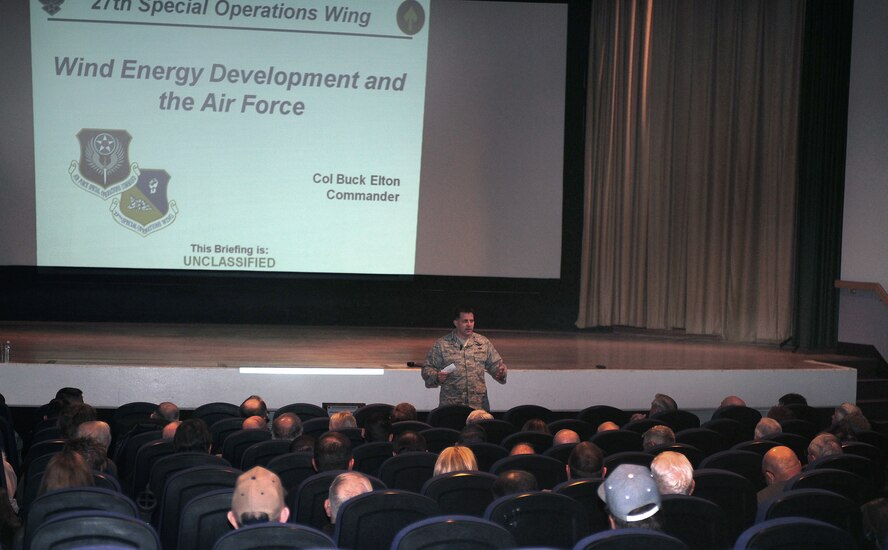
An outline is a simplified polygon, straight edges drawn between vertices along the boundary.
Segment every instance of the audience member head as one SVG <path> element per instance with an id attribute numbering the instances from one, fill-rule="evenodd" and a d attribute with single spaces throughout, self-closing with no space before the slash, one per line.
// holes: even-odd
<path id="1" fill-rule="evenodd" d="M 439 475 L 456 471 L 461 471 L 478 470 L 478 465 L 474 454 L 469 448 L 462 446 L 452 446 L 444 449 L 439 455 L 435 463 L 433 475 Z"/>
<path id="2" fill-rule="evenodd" d="M 411 431 L 405 431 L 396 438 L 393 444 L 393 454 L 398 455 L 404 452 L 423 452 L 427 451 L 427 445 L 424 437 L 417 432 Z"/>
<path id="3" fill-rule="evenodd" d="M 316 442 L 314 437 L 306 434 L 303 434 L 293 439 L 289 447 L 289 452 L 314 452 L 314 447 Z"/>
<path id="4" fill-rule="evenodd" d="M 111 432 L 109 424 L 103 421 L 89 421 L 81 423 L 76 429 L 75 434 L 75 438 L 87 438 L 101 445 L 107 453 L 111 440 Z"/>
<path id="5" fill-rule="evenodd" d="M 677 405 L 674 399 L 667 395 L 657 393 L 651 403 L 649 415 L 652 416 L 659 413 L 670 411 L 677 410 Z"/>
<path id="6" fill-rule="evenodd" d="M 693 467 L 688 459 L 681 453 L 667 451 L 659 454 L 654 458 L 651 464 L 651 472 L 661 495 L 670 494 L 691 495 L 694 488 Z"/>
<path id="7" fill-rule="evenodd" d="M 366 421 L 362 433 L 363 437 L 366 442 L 380 442 L 391 441 L 392 437 L 390 415 L 386 413 L 378 413 L 371 415 Z"/>
<path id="8" fill-rule="evenodd" d="M 643 449 L 646 450 L 662 445 L 670 445 L 675 444 L 675 435 L 670 427 L 662 425 L 658 425 L 652 427 L 644 433 L 642 439 Z"/>
<path id="9" fill-rule="evenodd" d="M 338 512 L 343 503 L 352 498 L 362 494 L 371 492 L 373 490 L 372 485 L 366 476 L 357 472 L 347 472 L 337 475 L 331 485 L 329 491 L 329 496 L 325 501 L 324 506 L 326 514 L 331 523 L 335 524 Z"/>
<path id="10" fill-rule="evenodd" d="M 764 454 L 762 465 L 762 472 L 768 485 L 785 481 L 798 474 L 801 470 L 801 465 L 794 451 L 788 447 L 784 446 L 778 446 L 772 448 Z"/>
<path id="11" fill-rule="evenodd" d="M 259 416 L 267 420 L 268 416 L 268 409 L 266 404 L 262 398 L 257 395 L 252 395 L 245 400 L 244 400 L 240 406 L 240 413 L 243 418 L 248 418 L 252 416 Z"/>
<path id="12" fill-rule="evenodd" d="M 853 415 L 847 415 L 838 422 L 835 426 L 831 427 L 831 433 L 834 433 L 842 442 L 853 441 L 857 441 L 859 432 L 871 430 L 871 426 L 868 420 L 862 415 L 851 414 Z"/>
<path id="13" fill-rule="evenodd" d="M 510 455 L 514 455 L 535 454 L 535 449 L 530 443 L 524 442 L 520 442 L 515 444 L 510 451 Z"/>
<path id="14" fill-rule="evenodd" d="M 106 448 L 94 440 L 84 437 L 78 437 L 66 441 L 64 449 L 75 452 L 82 456 L 90 470 L 104 472 L 109 470 L 109 462 Z"/>
<path id="15" fill-rule="evenodd" d="M 351 442 L 347 436 L 339 432 L 331 431 L 322 435 L 315 444 L 314 448 L 313 463 L 316 471 L 321 472 L 335 470 L 351 470 L 353 465 L 353 451 Z"/>
<path id="16" fill-rule="evenodd" d="M 888 498 L 878 498 L 864 504 L 861 508 L 862 515 L 863 533 L 866 543 L 865 548 L 884 550 L 888 550 L 888 546 L 884 544 L 888 539 Z"/>
<path id="17" fill-rule="evenodd" d="M 182 421 L 177 420 L 168 423 L 163 427 L 162 432 L 162 439 L 174 439 L 175 433 Z"/>
<path id="18" fill-rule="evenodd" d="M 581 442 L 573 449 L 568 458 L 566 471 L 569 479 L 584 478 L 597 478 L 604 477 L 606 473 L 603 463 L 603 451 L 595 444 L 588 442 Z"/>
<path id="19" fill-rule="evenodd" d="M 782 396 L 778 399 L 778 404 L 783 406 L 794 405 L 808 405 L 806 398 L 799 394 L 795 393 L 789 393 Z"/>
<path id="20" fill-rule="evenodd" d="M 50 459 L 44 472 L 38 492 L 41 495 L 49 491 L 66 488 L 75 487 L 94 486 L 94 479 L 91 469 L 82 455 L 72 450 L 64 449 Z"/>
<path id="21" fill-rule="evenodd" d="M 480 426 L 476 424 L 470 424 L 462 428 L 459 439 L 459 443 L 466 444 L 483 443 L 487 441 L 487 435 L 485 430 Z"/>
<path id="22" fill-rule="evenodd" d="M 783 405 L 777 405 L 770 408 L 766 416 L 768 418 L 770 418 L 778 422 L 780 422 L 784 420 L 791 419 L 795 417 L 794 413 L 787 407 Z"/>
<path id="23" fill-rule="evenodd" d="M 500 474 L 494 482 L 492 486 L 492 491 L 495 499 L 506 495 L 515 494 L 538 490 L 538 485 L 535 476 L 529 472 L 522 470 L 509 470 Z"/>
<path id="24" fill-rule="evenodd" d="M 417 412 L 415 406 L 410 403 L 403 402 L 394 406 L 391 414 L 390 421 L 393 423 L 401 421 L 417 421 Z"/>
<path id="25" fill-rule="evenodd" d="M 74 403 L 63 409 L 60 413 L 58 419 L 58 425 L 63 437 L 67 439 L 76 437 L 76 431 L 79 425 L 85 422 L 97 420 L 97 413 L 93 407 L 84 403 Z"/>
<path id="26" fill-rule="evenodd" d="M 828 433 L 821 433 L 814 437 L 809 444 L 807 448 L 807 460 L 809 464 L 820 458 L 833 455 L 842 454 L 843 450 L 839 438 L 832 434 Z"/>
<path id="27" fill-rule="evenodd" d="M 469 413 L 466 419 L 466 425 L 471 425 L 484 420 L 493 420 L 494 418 L 492 414 L 485 410 L 481 409 L 476 409 Z"/>
<path id="28" fill-rule="evenodd" d="M 778 421 L 764 416 L 756 425 L 754 431 L 754 439 L 759 440 L 763 439 L 770 435 L 782 433 L 782 427 Z"/>
<path id="29" fill-rule="evenodd" d="M 231 501 L 231 509 L 228 514 L 229 523 L 236 529 L 246 525 L 270 522 L 286 523 L 291 511 L 284 505 L 285 491 L 279 478 L 276 474 L 260 466 L 257 466 L 238 476 Z"/>
<path id="30" fill-rule="evenodd" d="M 267 422 L 265 418 L 257 415 L 255 416 L 251 416 L 245 419 L 242 424 L 242 430 L 267 430 Z"/>
<path id="31" fill-rule="evenodd" d="M 605 421 L 600 424 L 597 428 L 596 433 L 607 431 L 612 431 L 620 429 L 619 425 L 611 421 Z"/>
<path id="32" fill-rule="evenodd" d="M 212 436 L 204 420 L 197 418 L 191 418 L 181 423 L 176 430 L 173 439 L 174 448 L 176 452 L 202 452 L 209 453 L 212 445 Z"/>
<path id="33" fill-rule="evenodd" d="M 301 419 L 295 413 L 284 413 L 279 415 L 275 415 L 272 425 L 272 439 L 279 440 L 287 440 L 291 441 L 302 435 L 303 427 Z"/>
<path id="34" fill-rule="evenodd" d="M 521 431 L 528 431 L 549 434 L 550 432 L 547 425 L 544 420 L 536 418 L 532 419 L 528 419 L 523 426 Z"/>
<path id="35" fill-rule="evenodd" d="M 55 398 L 60 400 L 62 408 L 65 408 L 71 405 L 77 404 L 81 404 L 84 402 L 83 397 L 83 393 L 81 389 L 72 387 L 65 387 L 58 390 Z"/>
<path id="36" fill-rule="evenodd" d="M 615 468 L 598 488 L 598 495 L 606 503 L 612 527 L 616 528 L 631 527 L 638 527 L 654 529 L 659 529 L 659 523 L 655 519 L 661 503 L 660 495 L 657 486 L 649 469 L 643 466 L 632 464 L 622 464 Z"/>
<path id="37" fill-rule="evenodd" d="M 568 429 L 564 429 L 557 431 L 553 438 L 553 445 L 560 445 L 578 443 L 582 440 L 581 439 L 578 433 L 572 430 Z"/>
<path id="38" fill-rule="evenodd" d="M 174 403 L 168 402 L 161 402 L 151 414 L 149 418 L 169 422 L 179 420 L 179 409 Z"/>
<path id="39" fill-rule="evenodd" d="M 832 425 L 837 423 L 847 416 L 856 414 L 859 415 L 863 415 L 862 410 L 855 404 L 845 402 L 835 408 L 832 418 Z"/>
<path id="40" fill-rule="evenodd" d="M 337 430 L 353 428 L 357 428 L 357 422 L 353 414 L 347 411 L 341 411 L 335 413 L 330 416 L 329 425 L 329 430 Z"/>
<path id="41" fill-rule="evenodd" d="M 722 400 L 720 404 L 720 408 L 731 406 L 746 406 L 745 402 L 741 397 L 731 395 L 726 397 Z"/>

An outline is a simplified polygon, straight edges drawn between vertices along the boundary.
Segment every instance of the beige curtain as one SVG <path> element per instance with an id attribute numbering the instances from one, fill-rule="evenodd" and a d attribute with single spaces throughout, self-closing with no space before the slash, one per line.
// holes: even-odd
<path id="1" fill-rule="evenodd" d="M 731 341 L 780 341 L 791 335 L 796 171 L 797 115 L 803 24 L 803 2 L 788 0 L 595 0 L 593 6 L 588 83 L 585 203 L 579 327 L 622 325 L 655 329 L 681 329 L 694 334 L 719 335 Z"/>

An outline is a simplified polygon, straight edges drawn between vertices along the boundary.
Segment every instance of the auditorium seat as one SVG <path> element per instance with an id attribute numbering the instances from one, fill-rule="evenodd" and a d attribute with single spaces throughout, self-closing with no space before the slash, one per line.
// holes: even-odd
<path id="1" fill-rule="evenodd" d="M 518 431 L 512 424 L 503 420 L 495 419 L 483 420 L 474 423 L 475 426 L 479 426 L 484 430 L 487 437 L 486 442 L 499 445 L 508 436 Z"/>
<path id="2" fill-rule="evenodd" d="M 210 428 L 210 432 L 212 437 L 212 451 L 215 453 L 221 453 L 224 447 L 225 439 L 230 435 L 243 429 L 243 418 L 228 417 L 217 420 Z"/>
<path id="3" fill-rule="evenodd" d="M 163 490 L 163 496 L 159 502 L 156 526 L 164 548 L 174 548 L 179 537 L 182 513 L 183 509 L 188 502 L 201 494 L 218 489 L 233 489 L 238 477 L 242 472 L 231 467 L 211 465 L 212 466 L 198 466 L 178 471 L 170 474 Z M 192 529 L 191 525 L 185 524 L 187 529 Z"/>
<path id="4" fill-rule="evenodd" d="M 601 449 L 605 456 L 621 452 L 630 451 L 634 451 L 641 452 L 643 447 L 641 434 L 632 431 L 620 430 L 611 430 L 597 433 L 592 437 L 590 441 Z"/>
<path id="5" fill-rule="evenodd" d="M 667 424 L 676 433 L 683 430 L 700 427 L 700 420 L 698 416 L 689 411 L 678 409 L 677 410 L 663 411 L 652 415 L 650 419 L 661 421 Z"/>
<path id="6" fill-rule="evenodd" d="M 785 419 L 780 421 L 781 429 L 783 433 L 795 434 L 800 436 L 810 442 L 821 430 L 819 426 L 809 421 L 801 419 Z"/>
<path id="7" fill-rule="evenodd" d="M 608 472 L 612 471 L 621 464 L 635 464 L 644 466 L 649 468 L 654 456 L 649 453 L 641 451 L 625 451 L 605 456 L 603 463 Z"/>
<path id="8" fill-rule="evenodd" d="M 666 451 L 679 453 L 686 457 L 694 468 L 697 468 L 703 457 L 703 454 L 700 450 L 693 446 L 681 443 L 677 443 L 671 444 L 660 445 L 649 448 L 646 452 L 654 456 Z"/>
<path id="9" fill-rule="evenodd" d="M 827 522 L 849 533 L 858 544 L 862 542 L 862 521 L 860 508 L 850 500 L 834 492 L 818 489 L 795 489 L 783 493 L 774 500 L 766 509 L 762 511 L 765 521 L 781 517 L 803 517 Z"/>
<path id="10" fill-rule="evenodd" d="M 570 455 L 578 443 L 569 443 L 554 446 L 547 449 L 542 453 L 544 456 L 548 456 L 560 461 L 562 464 L 566 465 Z"/>
<path id="11" fill-rule="evenodd" d="M 480 471 L 488 472 L 493 464 L 497 461 L 509 455 L 509 451 L 503 447 L 499 445 L 487 442 L 488 443 L 474 443 L 466 445 L 474 454 Z"/>
<path id="12" fill-rule="evenodd" d="M 864 478 L 847 471 L 828 468 L 822 468 L 803 471 L 788 481 L 783 490 L 788 491 L 795 489 L 821 489 L 831 491 L 847 498 L 859 506 L 865 503 L 872 495 L 874 489 Z"/>
<path id="13" fill-rule="evenodd" d="M 743 442 L 732 447 L 732 450 L 740 450 L 754 452 L 763 457 L 769 450 L 777 446 L 781 445 L 781 443 L 767 440 L 755 440 Z"/>
<path id="14" fill-rule="evenodd" d="M 157 439 L 148 442 L 142 445 L 136 453 L 135 459 L 129 482 L 125 487 L 131 497 L 137 499 L 140 494 L 147 489 L 151 468 L 156 460 L 163 456 L 169 455 L 175 452 L 173 440 Z"/>
<path id="15" fill-rule="evenodd" d="M 445 405 L 436 408 L 430 411 L 426 421 L 434 427 L 441 427 L 461 430 L 465 425 L 466 419 L 473 409 L 467 406 L 461 405 Z"/>
<path id="16" fill-rule="evenodd" d="M 216 421 L 225 418 L 241 418 L 243 421 L 239 406 L 230 403 L 220 402 L 212 402 L 200 406 L 195 409 L 190 417 L 195 418 L 201 418 L 210 429 Z"/>
<path id="17" fill-rule="evenodd" d="M 709 468 L 726 470 L 742 476 L 748 480 L 752 486 L 753 490 L 756 492 L 765 487 L 765 482 L 761 469 L 762 459 L 762 455 L 751 451 L 735 450 L 730 450 L 722 451 L 703 459 L 698 467 L 704 469 Z"/>
<path id="18" fill-rule="evenodd" d="M 245 451 L 251 446 L 257 443 L 268 441 L 271 439 L 271 433 L 266 430 L 239 430 L 232 433 L 226 437 L 220 450 L 223 457 L 232 465 L 236 467 L 240 467 L 242 458 Z"/>
<path id="19" fill-rule="evenodd" d="M 665 422 L 650 418 L 645 418 L 637 420 L 631 421 L 621 426 L 621 430 L 628 431 L 632 431 L 642 435 L 654 426 L 663 425 L 669 427 Z"/>
<path id="20" fill-rule="evenodd" d="M 728 406 L 716 409 L 713 413 L 711 419 L 713 420 L 725 418 L 731 419 L 739 422 L 748 429 L 750 438 L 752 437 L 754 429 L 762 417 L 761 413 L 757 410 L 746 406 Z"/>
<path id="21" fill-rule="evenodd" d="M 566 481 L 555 486 L 551 491 L 569 497 L 579 502 L 586 510 L 589 521 L 589 528 L 591 533 L 610 529 L 609 520 L 606 510 L 606 506 L 597 493 L 597 490 L 604 478 L 580 478 Z"/>
<path id="22" fill-rule="evenodd" d="M 303 422 L 303 434 L 317 439 L 329 430 L 329 417 L 318 417 L 307 420 Z"/>
<path id="23" fill-rule="evenodd" d="M 287 440 L 266 440 L 252 445 L 245 450 L 241 458 L 240 465 L 242 470 L 246 471 L 255 466 L 261 466 L 266 467 L 271 460 L 277 457 L 288 453 L 291 441 Z"/>
<path id="24" fill-rule="evenodd" d="M 339 470 L 317 473 L 305 479 L 295 491 L 288 491 L 286 502 L 291 511 L 289 523 L 296 523 L 310 526 L 317 529 L 323 530 L 329 523 L 324 507 L 324 502 L 329 493 L 329 488 L 336 476 L 344 472 Z M 377 478 L 367 476 L 375 490 L 385 489 L 386 485 Z"/>
<path id="25" fill-rule="evenodd" d="M 298 548 L 336 548 L 332 539 L 321 531 L 305 526 L 286 523 L 260 523 L 262 524 L 247 525 L 223 535 L 216 543 L 212 550 L 256 550 Z"/>
<path id="26" fill-rule="evenodd" d="M 434 427 L 423 431 L 419 433 L 425 439 L 428 451 L 434 453 L 438 453 L 447 447 L 455 445 L 458 441 L 460 436 L 460 432 L 451 428 L 441 427 Z"/>
<path id="27" fill-rule="evenodd" d="M 384 403 L 372 403 L 360 407 L 354 411 L 353 416 L 355 417 L 358 428 L 363 428 L 369 418 L 375 415 L 383 415 L 387 418 L 390 417 L 393 407 L 392 405 Z"/>
<path id="28" fill-rule="evenodd" d="M 556 420 L 548 424 L 548 428 L 553 437 L 559 430 L 568 429 L 574 431 L 579 435 L 581 441 L 588 441 L 596 432 L 596 427 L 584 421 L 570 418 Z"/>
<path id="29" fill-rule="evenodd" d="M 692 550 L 706 550 L 725 547 L 728 543 L 727 530 L 727 520 L 724 512 L 716 503 L 700 497 L 674 494 L 662 495 L 660 509 L 656 515 L 662 527 L 664 532 L 684 542 Z"/>
<path id="30" fill-rule="evenodd" d="M 392 457 L 382 463 L 379 469 L 379 478 L 387 488 L 409 491 L 420 493 L 425 482 L 433 477 L 434 468 L 438 454 L 430 452 L 405 452 Z"/>
<path id="31" fill-rule="evenodd" d="M 492 487 L 497 478 L 495 475 L 485 472 L 451 472 L 433 477 L 425 482 L 420 493 L 437 502 L 442 514 L 455 514 L 482 517 L 486 508 L 493 500 Z"/>
<path id="32" fill-rule="evenodd" d="M 519 547 L 570 548 L 578 541 L 589 534 L 588 516 L 584 507 L 578 502 L 569 497 L 551 492 L 536 491 L 503 496 L 493 501 L 485 511 L 485 518 L 507 529 L 514 537 Z"/>
<path id="33" fill-rule="evenodd" d="M 515 455 L 506 457 L 498 461 L 491 467 L 490 472 L 497 476 L 508 470 L 522 470 L 527 471 L 534 475 L 540 490 L 549 490 L 566 480 L 566 472 L 564 464 L 556 459 L 538 454 L 531 454 L 527 455 Z"/>
<path id="34" fill-rule="evenodd" d="M 138 423 L 150 421 L 150 415 L 157 409 L 157 404 L 148 402 L 137 401 L 124 404 L 119 406 L 113 411 L 111 420 L 109 424 L 115 440 L 128 432 L 131 427 Z"/>
<path id="35" fill-rule="evenodd" d="M 79 487 L 50 491 L 38 497 L 33 501 L 24 525 L 24 548 L 32 548 L 31 540 L 36 529 L 49 518 L 61 513 L 88 510 L 97 510 L 113 512 L 135 518 L 139 517 L 137 506 L 133 501 L 121 493 L 103 488 L 91 487 Z"/>
<path id="36" fill-rule="evenodd" d="M 391 442 L 387 441 L 381 441 L 366 443 L 354 449 L 353 455 L 354 459 L 354 463 L 353 470 L 378 477 L 379 469 L 381 464 L 393 456 L 393 447 Z"/>
<path id="37" fill-rule="evenodd" d="M 536 453 L 542 453 L 553 445 L 553 436 L 545 433 L 533 431 L 518 431 L 504 438 L 500 444 L 505 448 L 510 450 L 516 445 L 520 443 L 528 443 L 533 447 Z"/>
<path id="38" fill-rule="evenodd" d="M 391 431 L 395 439 L 396 437 L 407 431 L 419 432 L 433 427 L 430 424 L 423 422 L 412 420 L 406 420 L 392 423 L 391 427 Z"/>
<path id="39" fill-rule="evenodd" d="M 597 430 L 598 426 L 604 422 L 609 421 L 621 426 L 630 420 L 630 414 L 616 407 L 605 405 L 594 405 L 581 410 L 577 415 L 577 419 L 586 422 L 591 425 Z"/>
<path id="40" fill-rule="evenodd" d="M 138 519 L 126 515 L 102 511 L 88 510 L 61 513 L 49 518 L 36 529 L 31 540 L 33 549 L 92 548 L 138 548 L 142 550 L 161 550 L 160 540 L 155 530 L 148 524 Z"/>
<path id="41" fill-rule="evenodd" d="M 448 550 L 454 548 L 470 548 L 474 550 L 505 550 L 517 546 L 513 536 L 504 528 L 494 523 L 478 517 L 459 515 L 444 515 L 421 520 L 410 524 L 397 533 L 391 545 L 391 550 Z"/>
<path id="42" fill-rule="evenodd" d="M 516 430 L 522 430 L 525 423 L 532 419 L 539 419 L 548 424 L 552 416 L 552 411 L 545 407 L 539 405 L 529 404 L 525 404 L 512 407 L 505 412 L 503 416 L 503 420 L 512 424 Z"/>
<path id="43" fill-rule="evenodd" d="M 694 488 L 693 495 L 709 500 L 718 505 L 725 514 L 728 540 L 735 540 L 739 534 L 752 525 L 755 520 L 757 507 L 757 494 L 749 480 L 742 476 L 733 472 L 712 468 L 701 468 L 694 471 Z"/>
<path id="44" fill-rule="evenodd" d="M 278 475 L 284 488 L 290 493 L 294 492 L 303 481 L 316 473 L 312 463 L 312 454 L 307 452 L 294 452 L 278 456 L 270 460 L 266 467 Z"/>
<path id="45" fill-rule="evenodd" d="M 675 433 L 676 439 L 676 443 L 691 445 L 699 450 L 704 458 L 720 451 L 726 450 L 728 447 L 726 440 L 719 432 L 705 428 L 690 428 Z"/>
<path id="46" fill-rule="evenodd" d="M 180 525 L 188 526 L 187 530 L 179 528 L 179 535 L 175 550 L 204 550 L 212 547 L 221 536 L 233 530 L 233 528 L 228 521 L 227 515 L 231 507 L 233 489 L 219 489 L 203 492 L 186 503 L 182 509 Z"/>
<path id="47" fill-rule="evenodd" d="M 335 526 L 334 537 L 337 547 L 355 550 L 389 550 L 395 537 L 401 529 L 418 521 L 439 515 L 440 511 L 436 502 L 425 496 L 411 492 L 388 489 L 361 494 L 346 501 L 340 507 Z"/>
<path id="48" fill-rule="evenodd" d="M 719 433 L 723 438 L 725 442 L 725 450 L 739 443 L 753 439 L 754 435 L 754 428 L 750 428 L 733 419 L 727 418 L 711 419 L 701 425 L 701 429 L 708 429 Z"/>
<path id="49" fill-rule="evenodd" d="M 763 440 L 772 442 L 788 447 L 793 450 L 802 465 L 807 462 L 807 450 L 810 440 L 800 435 L 792 433 L 776 433 L 767 435 Z"/>
<path id="50" fill-rule="evenodd" d="M 845 531 L 829 523 L 812 519 L 799 517 L 782 517 L 755 524 L 742 533 L 733 546 L 734 550 L 806 550 L 814 547 L 820 550 L 846 550 L 854 548 L 856 544 L 851 535 Z"/>
<path id="51" fill-rule="evenodd" d="M 635 550 L 639 549 L 652 550 L 688 550 L 688 546 L 681 541 L 667 534 L 649 529 L 639 528 L 622 528 L 614 530 L 609 530 L 596 533 L 582 539 L 573 546 L 573 550 Z"/>
<path id="52" fill-rule="evenodd" d="M 291 403 L 277 409 L 274 414 L 275 417 L 286 413 L 292 413 L 297 415 L 303 423 L 314 418 L 323 418 L 328 417 L 326 410 L 319 406 L 312 404 L 299 402 L 301 403 Z"/>

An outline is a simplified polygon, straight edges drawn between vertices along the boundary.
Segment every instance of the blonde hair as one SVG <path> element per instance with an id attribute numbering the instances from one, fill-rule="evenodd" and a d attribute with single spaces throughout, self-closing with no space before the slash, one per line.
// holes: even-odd
<path id="1" fill-rule="evenodd" d="M 453 446 L 445 449 L 440 453 L 434 467 L 434 476 L 456 471 L 478 470 L 477 462 L 473 452 L 468 447 L 458 446 Z"/>
<path id="2" fill-rule="evenodd" d="M 329 425 L 329 429 L 333 430 L 351 428 L 357 428 L 356 420 L 352 413 L 345 411 L 337 412 L 330 416 Z"/>

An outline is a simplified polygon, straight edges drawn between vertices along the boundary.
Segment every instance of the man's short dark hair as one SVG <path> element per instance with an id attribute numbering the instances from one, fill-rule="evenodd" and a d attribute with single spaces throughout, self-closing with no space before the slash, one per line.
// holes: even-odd
<path id="1" fill-rule="evenodd" d="M 483 443 L 487 442 L 487 434 L 483 427 L 479 426 L 476 424 L 471 424 L 462 428 L 459 439 L 460 444 L 466 444 Z"/>
<path id="2" fill-rule="evenodd" d="M 204 420 L 197 418 L 193 418 L 182 422 L 176 430 L 173 440 L 173 444 L 176 452 L 209 452 L 212 445 L 212 436 Z"/>
<path id="3" fill-rule="evenodd" d="M 318 472 L 334 470 L 347 470 L 353 457 L 352 446 L 351 442 L 347 436 L 339 432 L 334 431 L 323 434 L 317 441 L 314 448 L 314 458 L 315 466 Z"/>
<path id="4" fill-rule="evenodd" d="M 385 413 L 375 413 L 368 418 L 364 426 L 364 438 L 366 442 L 381 442 L 388 441 L 391 434 L 391 423 L 389 414 Z"/>
<path id="5" fill-rule="evenodd" d="M 590 442 L 581 442 L 574 447 L 569 456 L 568 461 L 568 465 L 572 479 L 578 478 L 601 477 L 603 464 L 603 451 L 596 445 Z"/>
<path id="6" fill-rule="evenodd" d="M 63 407 L 74 404 L 83 403 L 83 393 L 81 389 L 72 387 L 65 387 L 57 390 L 56 399 L 63 401 Z"/>
<path id="7" fill-rule="evenodd" d="M 500 474 L 494 482 L 492 486 L 492 491 L 495 499 L 506 495 L 538 490 L 538 485 L 535 477 L 532 473 L 522 470 L 509 470 Z"/>
<path id="8" fill-rule="evenodd" d="M 77 426 L 85 422 L 97 420 L 97 414 L 95 409 L 90 405 L 83 403 L 75 403 L 66 407 L 60 412 L 58 420 L 58 425 L 63 437 L 69 439 L 76 437 Z"/>
<path id="9" fill-rule="evenodd" d="M 306 434 L 304 434 L 292 440 L 289 447 L 289 452 L 314 452 L 315 442 L 315 438 Z"/>
<path id="10" fill-rule="evenodd" d="M 245 512 L 237 519 L 239 527 L 258 524 L 269 523 L 271 520 L 268 514 L 264 512 Z"/>
<path id="11" fill-rule="evenodd" d="M 778 404 L 786 406 L 791 405 L 797 404 L 802 405 L 808 405 L 807 401 L 805 397 L 797 393 L 789 393 L 782 396 L 778 399 Z"/>
<path id="12" fill-rule="evenodd" d="M 454 308 L 452 320 L 456 320 L 460 318 L 461 314 L 465 313 L 468 314 L 475 314 L 475 311 L 473 307 L 464 305 Z"/>
<path id="13" fill-rule="evenodd" d="M 427 444 L 425 438 L 417 432 L 411 431 L 405 431 L 396 438 L 393 444 L 393 451 L 395 455 L 405 452 L 422 452 L 427 451 Z"/>
<path id="14" fill-rule="evenodd" d="M 404 402 L 398 404 L 393 408 L 390 419 L 392 423 L 409 420 L 417 420 L 417 412 L 415 406 L 410 403 Z"/>

